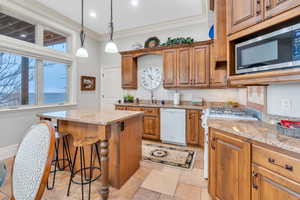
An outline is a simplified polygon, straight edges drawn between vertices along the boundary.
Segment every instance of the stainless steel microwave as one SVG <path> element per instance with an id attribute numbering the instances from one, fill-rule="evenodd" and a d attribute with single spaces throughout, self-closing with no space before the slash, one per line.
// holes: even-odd
<path id="1" fill-rule="evenodd" d="M 272 32 L 235 45 L 235 66 L 236 74 L 253 73 L 251 72 L 269 71 L 289 68 L 300 67 L 300 23 L 295 25 L 291 26 L 277 30 Z"/>

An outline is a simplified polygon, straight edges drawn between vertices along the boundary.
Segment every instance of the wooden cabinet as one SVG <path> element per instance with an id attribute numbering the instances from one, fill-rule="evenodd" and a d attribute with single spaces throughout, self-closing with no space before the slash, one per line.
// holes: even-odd
<path id="1" fill-rule="evenodd" d="M 191 49 L 189 48 L 181 48 L 177 50 L 177 85 L 183 86 L 188 86 L 192 84 L 193 82 L 191 81 L 193 81 L 191 77 L 192 73 L 191 66 Z"/>
<path id="2" fill-rule="evenodd" d="M 300 184 L 296 182 L 290 180 L 284 177 L 279 175 L 276 173 L 259 166 L 254 164 L 252 167 L 252 200 L 299 200 L 300 198 Z"/>
<path id="3" fill-rule="evenodd" d="M 164 50 L 163 53 L 163 78 L 164 76 L 163 84 L 165 88 L 172 87 L 176 87 L 176 75 L 177 57 L 177 53 L 176 49 L 170 49 L 168 50 Z"/>
<path id="4" fill-rule="evenodd" d="M 186 117 L 186 135 L 187 143 L 191 145 L 198 145 L 203 148 L 204 146 L 204 130 L 201 125 L 201 111 L 197 110 L 187 110 Z"/>
<path id="5" fill-rule="evenodd" d="M 227 32 L 226 34 L 227 28 L 226 9 L 226 0 L 215 0 L 214 4 L 215 22 L 214 26 L 215 28 L 215 33 L 214 44 L 216 48 L 214 50 L 215 61 L 218 62 L 226 62 L 227 60 Z"/>
<path id="6" fill-rule="evenodd" d="M 160 115 L 159 108 L 144 108 L 145 113 L 144 118 L 144 131 L 143 138 L 150 139 L 160 140 Z"/>
<path id="7" fill-rule="evenodd" d="M 137 59 L 135 58 L 131 55 L 123 55 L 122 58 L 122 88 L 125 89 L 137 89 Z"/>
<path id="8" fill-rule="evenodd" d="M 193 87 L 202 88 L 200 87 L 207 88 L 209 87 L 209 77 L 210 57 L 210 49 L 209 45 L 205 45 L 201 46 L 197 46 L 192 48 L 192 64 L 192 68 L 190 71 L 190 77 L 191 81 L 190 83 Z"/>
<path id="9" fill-rule="evenodd" d="M 228 0 L 227 3 L 227 26 L 228 34 L 234 33 L 243 29 L 251 26 L 261 21 L 262 21 L 263 17 L 262 12 L 263 0 Z"/>
<path id="10" fill-rule="evenodd" d="M 227 62 L 218 62 L 216 61 L 215 52 L 216 47 L 214 43 L 213 45 L 212 43 L 210 53 L 211 51 L 210 62 L 210 87 L 213 88 L 223 88 L 227 87 Z"/>
<path id="11" fill-rule="evenodd" d="M 251 194 L 251 145 L 247 142 L 214 129 L 210 129 L 209 154 L 209 191 L 214 199 L 223 200 L 250 200 Z"/>
<path id="12" fill-rule="evenodd" d="M 265 0 L 265 6 L 264 8 L 265 18 L 270 18 L 277 15 L 282 13 L 286 11 L 295 7 L 300 6 L 300 1 L 298 0 Z"/>

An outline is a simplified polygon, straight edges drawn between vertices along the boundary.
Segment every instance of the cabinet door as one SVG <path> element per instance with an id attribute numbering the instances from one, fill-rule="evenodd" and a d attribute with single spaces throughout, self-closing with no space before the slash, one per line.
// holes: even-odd
<path id="1" fill-rule="evenodd" d="M 150 139 L 160 139 L 160 122 L 159 117 L 153 116 L 144 116 L 144 131 L 143 138 Z"/>
<path id="2" fill-rule="evenodd" d="M 199 144 L 199 133 L 200 125 L 199 112 L 196 110 L 188 110 L 187 113 L 187 142 L 188 144 L 197 145 Z"/>
<path id="3" fill-rule="evenodd" d="M 209 188 L 210 193 L 215 199 L 222 200 L 250 200 L 251 194 L 251 165 L 250 160 L 251 156 L 250 147 L 250 143 L 245 142 L 235 137 L 232 137 L 226 133 L 221 132 L 214 129 L 210 129 L 210 139 L 209 143 L 210 145 L 210 161 Z"/>
<path id="4" fill-rule="evenodd" d="M 227 0 L 228 5 L 227 8 L 227 26 L 228 34 L 234 33 L 243 29 L 251 26 L 262 20 L 263 16 L 262 14 L 262 10 L 263 0 Z"/>
<path id="5" fill-rule="evenodd" d="M 164 83 L 164 87 L 168 88 L 169 87 L 175 87 L 176 85 L 176 67 L 177 63 L 176 56 L 177 51 L 174 49 L 170 49 L 172 50 L 167 50 L 163 51 L 163 65 Z"/>
<path id="6" fill-rule="evenodd" d="M 137 59 L 130 55 L 123 55 L 122 58 L 122 88 L 125 89 L 137 89 Z"/>
<path id="7" fill-rule="evenodd" d="M 180 87 L 189 86 L 192 82 L 192 80 L 190 76 L 191 74 L 191 63 L 190 48 L 182 48 L 177 50 L 177 86 L 182 86 Z"/>
<path id="8" fill-rule="evenodd" d="M 300 198 L 300 184 L 296 182 L 290 180 L 262 167 L 256 166 L 258 165 L 253 165 L 252 170 L 253 170 L 252 174 L 253 178 L 252 183 L 252 200 L 299 200 Z"/>
<path id="9" fill-rule="evenodd" d="M 214 43 L 216 47 L 215 52 L 215 58 L 217 62 L 223 62 L 227 61 L 227 41 L 226 28 L 227 24 L 226 17 L 226 0 L 214 0 L 215 2 L 214 6 L 215 8 L 215 34 Z"/>
<path id="10" fill-rule="evenodd" d="M 193 68 L 191 78 L 192 76 L 192 85 L 196 87 L 209 87 L 209 78 L 210 58 L 209 46 L 204 44 L 204 46 L 200 46 L 196 47 L 193 48 L 192 58 L 193 64 Z"/>
<path id="11" fill-rule="evenodd" d="M 284 12 L 295 7 L 300 6 L 300 0 L 265 0 L 265 17 L 268 18 L 275 16 Z"/>

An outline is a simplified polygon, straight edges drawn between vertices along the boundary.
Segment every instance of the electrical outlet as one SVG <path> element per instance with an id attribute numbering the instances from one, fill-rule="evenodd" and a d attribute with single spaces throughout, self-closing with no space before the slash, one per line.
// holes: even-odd
<path id="1" fill-rule="evenodd" d="M 292 110 L 292 105 L 290 104 L 292 104 L 290 99 L 282 99 L 281 102 L 281 110 L 285 113 L 290 113 Z"/>

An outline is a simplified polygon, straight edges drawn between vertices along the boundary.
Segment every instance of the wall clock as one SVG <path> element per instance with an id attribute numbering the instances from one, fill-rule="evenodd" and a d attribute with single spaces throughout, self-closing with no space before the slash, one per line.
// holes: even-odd
<path id="1" fill-rule="evenodd" d="M 143 87 L 148 90 L 153 90 L 159 87 L 161 83 L 162 79 L 162 71 L 160 67 L 145 67 L 141 72 L 141 83 L 142 87 Z"/>

